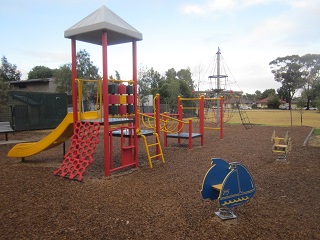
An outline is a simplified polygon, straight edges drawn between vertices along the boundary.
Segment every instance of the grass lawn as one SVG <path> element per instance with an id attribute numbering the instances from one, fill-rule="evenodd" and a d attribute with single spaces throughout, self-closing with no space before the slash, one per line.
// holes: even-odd
<path id="1" fill-rule="evenodd" d="M 264 125 L 275 126 L 291 126 L 290 110 L 245 110 L 246 113 L 249 119 L 252 124 Z M 299 110 L 292 110 L 292 126 L 310 126 L 316 128 L 320 128 L 320 115 L 319 111 L 307 110 L 297 111 Z M 241 124 L 240 114 L 237 111 L 233 116 L 228 122 L 230 124 Z"/>

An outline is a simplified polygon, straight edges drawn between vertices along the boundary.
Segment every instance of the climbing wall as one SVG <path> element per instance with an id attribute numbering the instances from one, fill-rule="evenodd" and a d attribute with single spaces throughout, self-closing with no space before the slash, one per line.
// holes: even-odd
<path id="1" fill-rule="evenodd" d="M 71 139 L 71 144 L 67 153 L 65 154 L 64 159 L 59 169 L 54 172 L 54 174 L 74 180 L 81 181 L 83 180 L 83 176 L 85 172 L 89 165 L 93 164 L 93 156 L 96 146 L 100 141 L 98 137 L 100 127 L 100 123 L 94 122 L 83 122 L 77 121 L 74 127 L 74 133 Z"/>

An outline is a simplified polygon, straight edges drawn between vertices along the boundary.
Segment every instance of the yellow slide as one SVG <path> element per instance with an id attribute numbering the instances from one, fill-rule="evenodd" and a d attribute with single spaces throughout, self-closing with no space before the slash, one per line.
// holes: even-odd
<path id="1" fill-rule="evenodd" d="M 15 145 L 8 153 L 7 157 L 26 157 L 31 156 L 45 150 L 49 149 L 58 145 L 69 139 L 73 134 L 73 112 L 68 113 L 61 123 L 48 135 L 39 141 L 38 142 L 24 143 L 20 143 Z M 97 119 L 97 112 L 87 112 L 83 114 L 83 118 L 88 119 Z"/>

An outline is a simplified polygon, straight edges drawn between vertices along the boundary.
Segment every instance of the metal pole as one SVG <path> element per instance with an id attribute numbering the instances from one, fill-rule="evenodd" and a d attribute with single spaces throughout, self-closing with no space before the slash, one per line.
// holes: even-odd
<path id="1" fill-rule="evenodd" d="M 218 47 L 218 52 L 216 53 L 217 55 L 217 87 L 216 87 L 217 89 L 216 98 L 219 98 L 220 96 L 220 53 L 221 55 L 220 50 Z M 217 117 L 216 122 L 217 120 L 217 126 L 220 127 L 220 101 L 218 101 L 217 106 Z"/>

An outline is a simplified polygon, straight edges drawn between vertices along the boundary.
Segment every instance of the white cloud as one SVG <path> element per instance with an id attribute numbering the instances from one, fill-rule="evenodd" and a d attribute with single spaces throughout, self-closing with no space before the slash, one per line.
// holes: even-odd
<path id="1" fill-rule="evenodd" d="M 208 0 L 202 3 L 186 3 L 181 6 L 181 11 L 186 14 L 190 14 L 203 15 L 210 14 L 214 12 L 223 12 L 230 11 L 239 10 L 250 7 L 259 5 L 278 4 L 284 4 L 290 7 L 297 8 L 303 8 L 314 4 L 318 1 L 306 0 Z"/>

